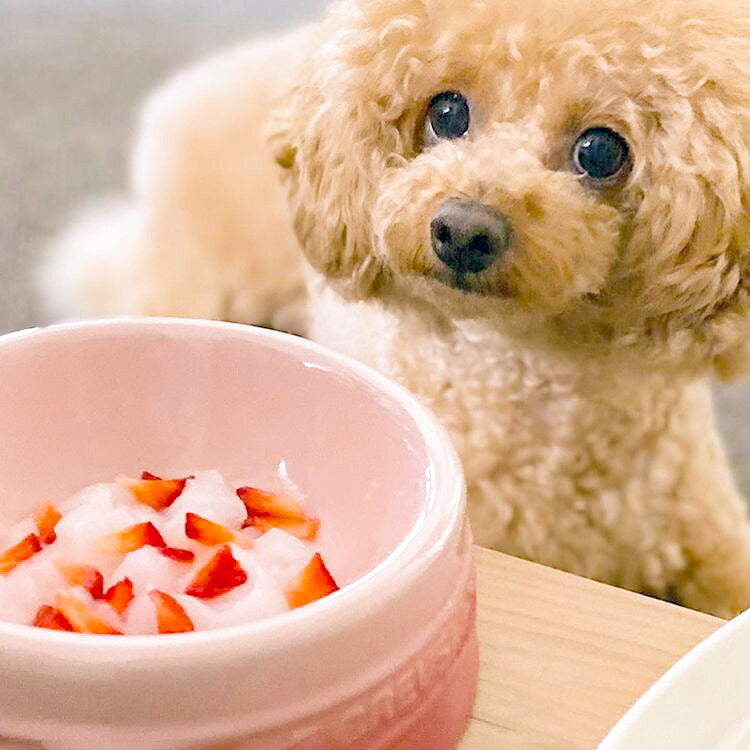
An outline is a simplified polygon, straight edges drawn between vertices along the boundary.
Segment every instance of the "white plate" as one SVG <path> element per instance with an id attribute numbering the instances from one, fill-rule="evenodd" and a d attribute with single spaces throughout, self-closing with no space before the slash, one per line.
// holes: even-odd
<path id="1" fill-rule="evenodd" d="M 657 681 L 632 707 L 599 746 L 599 750 L 750 750 L 750 609 L 722 627 L 694 648 Z"/>

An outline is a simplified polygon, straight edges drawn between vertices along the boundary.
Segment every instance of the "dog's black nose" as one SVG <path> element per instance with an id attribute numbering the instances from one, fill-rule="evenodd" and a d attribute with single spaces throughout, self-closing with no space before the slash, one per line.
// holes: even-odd
<path id="1" fill-rule="evenodd" d="M 435 214 L 431 224 L 432 245 L 437 256 L 449 267 L 459 273 L 478 273 L 489 267 L 508 247 L 511 237 L 511 230 L 507 219 L 498 212 L 475 201 L 455 199 L 450 199 L 442 203 Z"/>

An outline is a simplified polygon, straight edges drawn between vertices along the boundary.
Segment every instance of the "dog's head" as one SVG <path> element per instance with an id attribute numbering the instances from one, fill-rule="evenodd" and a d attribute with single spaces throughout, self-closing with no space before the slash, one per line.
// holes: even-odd
<path id="1" fill-rule="evenodd" d="M 279 163 L 287 169 L 296 228 L 310 262 L 345 293 L 362 297 L 397 289 L 401 298 L 420 297 L 455 315 L 521 316 L 584 346 L 594 340 L 612 345 L 659 343 L 682 356 L 717 361 L 730 370 L 750 329 L 750 189 L 750 7 L 742 0 L 535 0 L 358 0 L 336 5 L 323 29 L 320 43 L 276 118 L 272 142 Z"/>

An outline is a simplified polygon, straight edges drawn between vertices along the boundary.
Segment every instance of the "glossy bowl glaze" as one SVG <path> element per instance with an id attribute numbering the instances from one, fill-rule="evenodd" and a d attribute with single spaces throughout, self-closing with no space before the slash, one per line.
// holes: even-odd
<path id="1" fill-rule="evenodd" d="M 70 324 L 0 336 L 0 424 L 5 433 L 0 444 L 0 525 L 11 525 L 43 499 L 62 499 L 84 485 L 144 469 L 175 476 L 207 468 L 272 486 L 280 466 L 305 494 L 323 521 L 320 539 L 323 555 L 343 590 L 313 605 L 256 623 L 208 632 L 158 636 L 87 636 L 0 623 L 0 741 L 22 740 L 61 750 L 451 750 L 462 733 L 473 700 L 478 672 L 474 575 L 461 469 L 447 436 L 432 417 L 408 393 L 367 368 L 299 338 L 238 325 L 194 321 L 149 319 Z"/>

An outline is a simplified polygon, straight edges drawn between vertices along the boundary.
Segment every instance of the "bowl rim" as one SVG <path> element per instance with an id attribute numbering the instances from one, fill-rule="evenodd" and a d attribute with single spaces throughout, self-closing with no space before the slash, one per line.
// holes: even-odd
<path id="1" fill-rule="evenodd" d="M 397 597 L 412 588 L 439 558 L 466 520 L 466 487 L 462 467 L 450 437 L 434 415 L 403 387 L 361 362 L 302 337 L 250 325 L 188 318 L 124 316 L 87 321 L 67 322 L 15 331 L 0 336 L 0 357 L 5 348 L 24 342 L 101 332 L 124 334 L 135 332 L 187 335 L 193 333 L 243 338 L 287 351 L 303 360 L 305 365 L 344 373 L 384 396 L 410 418 L 418 429 L 429 463 L 424 506 L 409 532 L 389 554 L 367 573 L 332 595 L 305 607 L 240 625 L 182 634 L 112 636 L 60 632 L 0 621 L 0 642 L 20 655 L 44 645 L 66 661 L 84 658 L 93 667 L 92 660 L 131 659 L 145 656 L 151 661 L 170 661 L 184 651 L 198 648 L 206 657 L 224 649 L 228 642 L 243 641 L 243 652 L 255 651 L 264 653 L 288 649 L 291 639 L 297 644 L 318 640 L 368 619 Z"/>

